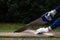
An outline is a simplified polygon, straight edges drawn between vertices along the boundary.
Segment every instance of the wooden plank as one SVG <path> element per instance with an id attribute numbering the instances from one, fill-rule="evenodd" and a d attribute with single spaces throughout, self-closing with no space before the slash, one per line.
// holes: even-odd
<path id="1" fill-rule="evenodd" d="M 36 35 L 31 33 L 26 33 L 22 32 L 20 33 L 0 33 L 0 38 L 3 38 L 1 37 L 6 38 L 31 38 L 36 37 L 37 38 L 46 37 L 50 37 L 50 35 L 46 35 L 40 34 Z"/>
<path id="2" fill-rule="evenodd" d="M 60 37 L 60 32 L 49 33 L 45 33 L 36 35 L 32 33 L 26 33 L 22 32 L 20 33 L 0 33 L 0 38 L 36 38 L 34 37 L 38 38 L 42 38 L 51 37 Z M 49 35 L 49 34 L 53 34 L 54 35 Z"/>
<path id="3" fill-rule="evenodd" d="M 13 33 L 9 32 L 10 33 L 4 32 L 0 33 L 0 38 L 42 38 L 53 37 L 60 38 L 60 32 L 52 32 L 39 34 L 35 35 L 34 32 L 36 31 L 32 30 L 26 30 L 23 32 L 17 33 L 15 33 L 11 32 Z"/>

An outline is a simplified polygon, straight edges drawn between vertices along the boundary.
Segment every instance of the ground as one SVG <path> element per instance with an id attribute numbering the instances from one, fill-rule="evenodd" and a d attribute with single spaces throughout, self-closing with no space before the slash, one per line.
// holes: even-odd
<path id="1" fill-rule="evenodd" d="M 25 25 L 26 24 L 14 23 L 0 23 L 0 32 L 13 32 L 17 29 Z M 0 40 L 60 40 L 60 38 L 0 38 Z M 60 27 L 58 27 L 52 31 L 54 31 L 54 32 L 58 31 L 59 33 Z M 45 26 L 46 26 L 46 25 L 45 24 Z"/>

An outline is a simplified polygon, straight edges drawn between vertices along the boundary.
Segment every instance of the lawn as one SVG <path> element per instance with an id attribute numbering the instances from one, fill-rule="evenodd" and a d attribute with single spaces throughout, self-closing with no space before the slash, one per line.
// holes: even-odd
<path id="1" fill-rule="evenodd" d="M 14 32 L 14 31 L 22 26 L 26 25 L 25 24 L 15 23 L 0 23 L 0 32 Z M 60 38 L 0 38 L 0 40 L 60 40 Z M 52 31 L 58 32 L 57 31 L 59 32 L 60 28 L 60 27 L 57 28 Z"/>

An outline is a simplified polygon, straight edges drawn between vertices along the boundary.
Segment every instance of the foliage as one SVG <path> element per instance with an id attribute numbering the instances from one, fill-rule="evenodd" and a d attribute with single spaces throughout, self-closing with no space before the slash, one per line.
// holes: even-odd
<path id="1" fill-rule="evenodd" d="M 36 19 L 42 15 L 44 13 L 50 10 L 55 8 L 60 2 L 59 3 L 60 0 L 0 0 L 0 22 L 17 22 L 24 23 L 28 23 Z"/>

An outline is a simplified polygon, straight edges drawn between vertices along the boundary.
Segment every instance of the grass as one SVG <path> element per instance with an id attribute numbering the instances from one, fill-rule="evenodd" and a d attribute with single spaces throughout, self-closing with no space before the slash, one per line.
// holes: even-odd
<path id="1" fill-rule="evenodd" d="M 15 23 L 0 23 L 0 32 L 14 32 L 14 31 L 22 26 L 26 25 L 25 24 Z M 60 40 L 60 38 L 0 38 L 0 40 Z M 59 32 L 60 28 L 60 27 L 57 28 L 52 31 L 58 32 L 57 31 Z"/>
<path id="2" fill-rule="evenodd" d="M 60 40 L 60 38 L 0 38 L 0 40 Z"/>

